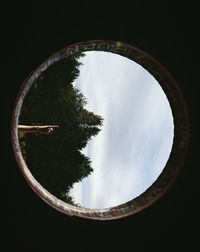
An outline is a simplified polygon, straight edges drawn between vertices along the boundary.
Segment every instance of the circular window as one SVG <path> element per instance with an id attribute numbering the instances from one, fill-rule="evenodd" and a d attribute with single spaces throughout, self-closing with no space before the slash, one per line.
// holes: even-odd
<path id="1" fill-rule="evenodd" d="M 47 203 L 58 210 L 66 214 L 87 218 L 104 220 L 120 218 L 133 214 L 149 206 L 163 195 L 175 179 L 183 163 L 189 138 L 189 126 L 186 106 L 182 95 L 176 83 L 163 66 L 150 56 L 142 51 L 128 44 L 112 41 L 99 40 L 79 43 L 67 47 L 54 54 L 38 67 L 24 82 L 17 97 L 12 116 L 12 140 L 14 152 L 21 171 L 32 189 Z"/>

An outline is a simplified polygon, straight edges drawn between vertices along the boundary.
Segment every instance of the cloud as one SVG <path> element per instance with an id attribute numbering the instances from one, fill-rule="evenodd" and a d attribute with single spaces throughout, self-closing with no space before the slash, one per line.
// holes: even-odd
<path id="1" fill-rule="evenodd" d="M 82 184 L 80 183 L 74 183 L 73 188 L 73 190 L 70 190 L 70 194 L 72 198 L 74 198 L 77 203 L 81 203 L 82 201 Z"/>
<path id="2" fill-rule="evenodd" d="M 75 84 L 81 91 L 88 100 L 87 109 L 103 117 L 104 122 L 102 129 L 98 135 L 92 139 L 84 150 L 84 153 L 91 158 L 94 171 L 90 176 L 72 190 L 75 200 L 87 207 L 96 208 L 103 208 L 123 203 L 137 196 L 146 190 L 155 180 L 159 175 L 168 159 L 172 144 L 173 138 L 173 119 L 168 101 L 163 91 L 155 79 L 144 69 L 134 62 L 121 56 L 110 53 L 100 52 L 89 52 L 82 59 L 81 73 Z"/>

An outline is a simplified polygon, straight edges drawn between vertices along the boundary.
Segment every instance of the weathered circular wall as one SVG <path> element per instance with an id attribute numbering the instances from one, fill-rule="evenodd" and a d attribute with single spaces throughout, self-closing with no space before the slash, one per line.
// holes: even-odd
<path id="1" fill-rule="evenodd" d="M 32 73 L 27 77 L 22 86 L 16 99 L 13 111 L 11 133 L 13 147 L 16 159 L 22 173 L 28 183 L 38 196 L 40 197 L 51 206 L 64 213 L 71 216 L 73 215 L 90 219 L 107 220 L 120 218 L 137 213 L 150 205 L 162 196 L 173 182 L 178 174 L 183 164 L 189 141 L 189 124 L 187 108 L 180 90 L 174 79 L 170 75 L 164 67 L 159 64 L 156 60 L 146 53 L 133 46 L 120 42 L 101 40 L 95 40 L 74 44 L 59 51 L 53 55 L 44 62 Z M 51 65 L 61 59 L 70 55 L 86 51 L 95 51 L 95 50 L 115 53 L 126 57 L 134 61 L 144 67 L 158 82 L 160 84 L 168 99 L 171 107 L 174 120 L 174 140 L 170 156 L 162 172 L 158 178 L 146 191 L 136 198 L 123 204 L 113 207 L 102 209 L 92 209 L 72 206 L 58 199 L 39 184 L 29 170 L 23 158 L 19 144 L 18 135 L 18 121 L 23 101 L 27 92 L 39 75 Z"/>

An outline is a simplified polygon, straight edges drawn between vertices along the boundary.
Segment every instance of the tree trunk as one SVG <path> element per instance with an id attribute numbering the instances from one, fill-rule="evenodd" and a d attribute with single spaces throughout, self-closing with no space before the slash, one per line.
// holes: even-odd
<path id="1" fill-rule="evenodd" d="M 18 132 L 21 133 L 35 133 L 48 134 L 53 132 L 54 130 L 54 128 L 58 128 L 60 126 L 56 125 L 52 125 L 38 126 L 34 126 L 22 125 L 18 125 Z"/>

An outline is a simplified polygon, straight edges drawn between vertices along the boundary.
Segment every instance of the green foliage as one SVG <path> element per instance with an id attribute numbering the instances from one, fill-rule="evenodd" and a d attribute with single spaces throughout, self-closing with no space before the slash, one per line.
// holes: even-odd
<path id="1" fill-rule="evenodd" d="M 81 92 L 73 86 L 73 83 L 79 75 L 79 70 L 80 64 L 78 60 L 84 54 L 68 57 L 54 64 L 39 76 L 37 82 L 32 86 L 24 100 L 20 117 L 19 123 L 29 125 L 59 125 L 59 128 L 55 129 L 54 132 L 48 135 L 43 135 L 38 133 L 32 134 L 26 134 L 20 138 L 20 142 L 23 147 L 23 152 L 26 153 L 26 161 L 29 168 L 33 175 L 46 189 L 59 198 L 69 203 L 74 204 L 73 199 L 67 194 L 75 182 L 79 182 L 93 171 L 90 159 L 80 152 L 87 144 L 91 137 L 97 135 L 100 130 L 99 126 L 101 126 L 103 120 L 100 116 L 88 111 L 84 108 L 87 102 Z"/>

